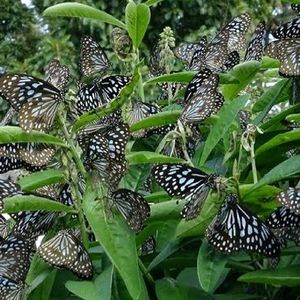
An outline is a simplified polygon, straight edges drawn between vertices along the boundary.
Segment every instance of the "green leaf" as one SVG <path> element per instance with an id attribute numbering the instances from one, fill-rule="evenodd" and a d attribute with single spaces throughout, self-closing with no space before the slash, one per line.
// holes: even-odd
<path id="1" fill-rule="evenodd" d="M 197 264 L 197 271 L 200 285 L 203 290 L 211 294 L 214 292 L 223 281 L 230 270 L 225 268 L 228 258 L 229 257 L 215 252 L 212 252 L 208 245 L 207 241 L 203 241 L 200 248 L 198 253 Z"/>
<path id="2" fill-rule="evenodd" d="M 261 68 L 263 69 L 267 68 L 268 69 L 274 68 L 278 68 L 280 67 L 280 63 L 279 60 L 275 59 L 272 58 L 267 56 L 263 56 L 261 62 Z"/>
<path id="3" fill-rule="evenodd" d="M 240 110 L 244 107 L 249 98 L 250 97 L 247 95 L 240 96 L 233 101 L 229 102 L 225 102 L 224 106 L 221 109 L 218 114 L 219 118 L 214 127 L 210 131 L 205 143 L 201 157 L 200 162 L 200 166 L 204 165 L 204 164 L 208 157 L 211 152 L 222 138 L 230 127 L 232 123 L 235 119 Z"/>
<path id="4" fill-rule="evenodd" d="M 265 143 L 261 146 L 255 151 L 255 155 L 258 156 L 263 153 L 270 150 L 274 151 L 274 148 L 275 150 L 277 146 L 287 143 L 295 142 L 300 140 L 300 131 L 291 131 L 280 134 L 278 134 L 274 137 Z"/>
<path id="5" fill-rule="evenodd" d="M 249 193 L 264 185 L 270 184 L 298 173 L 300 172 L 300 155 L 296 155 L 296 156 L 290 158 L 277 165 L 266 174 L 250 189 Z"/>
<path id="6" fill-rule="evenodd" d="M 140 4 L 136 4 L 133 2 L 129 2 L 126 7 L 125 14 L 125 21 L 127 26 L 127 30 L 132 40 L 132 42 L 135 48 L 138 48 L 140 45 L 144 36 L 150 21 L 151 15 L 149 7 L 145 4 L 141 3 Z"/>
<path id="7" fill-rule="evenodd" d="M 187 162 L 184 160 L 179 158 L 173 157 L 171 157 L 154 152 L 146 151 L 139 151 L 135 152 L 130 152 L 126 157 L 130 165 L 141 164 L 165 163 L 182 163 Z"/>
<path id="8" fill-rule="evenodd" d="M 126 29 L 126 25 L 111 15 L 105 12 L 90 6 L 84 4 L 72 2 L 67 2 L 55 5 L 48 8 L 43 12 L 43 16 L 48 17 L 56 17 L 60 16 L 69 17 L 74 17 L 87 18 L 99 20 L 109 24 L 117 26 L 121 28 Z"/>
<path id="9" fill-rule="evenodd" d="M 148 0 L 145 4 L 149 6 L 151 6 L 163 1 L 164 0 Z"/>
<path id="10" fill-rule="evenodd" d="M 145 85 L 150 84 L 154 84 L 164 82 L 181 82 L 186 83 L 191 81 L 193 77 L 197 74 L 197 72 L 189 71 L 187 72 L 180 72 L 169 74 L 167 74 L 156 77 L 151 78 L 144 83 Z M 220 84 L 231 84 L 233 83 L 238 84 L 239 82 L 240 81 L 236 78 L 228 74 L 224 74 L 220 73 L 219 76 L 220 80 Z"/>
<path id="11" fill-rule="evenodd" d="M 244 274 L 238 278 L 238 281 L 246 282 L 250 282 L 268 284 L 287 286 L 292 287 L 300 285 L 300 265 L 292 265 L 294 266 L 289 266 L 285 268 L 280 269 L 264 270 L 255 271 Z"/>
<path id="12" fill-rule="evenodd" d="M 300 122 L 300 114 L 291 114 L 290 116 L 289 114 L 286 118 L 287 121 L 292 122 Z"/>
<path id="13" fill-rule="evenodd" d="M 300 104 L 296 104 L 298 105 L 294 105 L 283 111 L 277 114 L 264 123 L 260 125 L 260 128 L 264 131 L 271 131 L 276 130 L 281 126 L 282 128 L 281 121 L 283 120 L 289 115 L 299 111 L 300 109 Z"/>
<path id="14" fill-rule="evenodd" d="M 181 300 L 185 299 L 194 300 L 214 300 L 214 298 L 210 295 L 200 290 L 193 287 L 181 285 L 178 282 L 171 278 L 166 278 L 156 281 L 155 285 L 155 289 L 158 300 Z"/>
<path id="15" fill-rule="evenodd" d="M 83 209 L 89 223 L 97 239 L 105 251 L 109 258 L 120 274 L 126 286 L 129 293 L 133 299 L 148 299 L 147 291 L 138 266 L 138 258 L 134 234 L 128 227 L 120 215 L 116 215 L 113 217 L 106 215 L 103 201 L 106 197 L 99 195 L 99 199 L 96 200 L 96 196 L 95 191 L 92 187 L 89 177 L 87 180 L 86 191 L 83 200 Z M 101 195 L 105 195 L 104 190 Z"/>
<path id="16" fill-rule="evenodd" d="M 113 267 L 111 266 L 100 273 L 94 281 L 67 281 L 65 285 L 68 290 L 79 297 L 86 300 L 111 300 L 111 289 L 112 283 Z"/>
<path id="17" fill-rule="evenodd" d="M 239 92 L 245 88 L 255 77 L 260 68 L 260 63 L 256 61 L 251 61 L 247 62 L 244 62 L 234 67 L 228 74 L 234 78 L 237 78 L 240 82 L 236 84 L 232 84 L 224 85 L 222 91 L 223 89 L 223 94 L 226 99 L 228 99 L 232 100 L 237 96 Z"/>
<path id="18" fill-rule="evenodd" d="M 263 94 L 254 104 L 253 109 L 253 113 L 262 112 L 254 119 L 253 124 L 258 125 L 265 117 L 273 105 L 286 101 L 290 98 L 291 88 L 291 80 L 289 79 L 283 79 L 275 84 L 275 85 L 266 90 Z"/>
<path id="19" fill-rule="evenodd" d="M 31 191 L 35 190 L 40 187 L 64 181 L 65 177 L 63 170 L 50 169 L 48 170 L 44 170 L 39 172 L 35 172 L 20 178 L 17 183 L 21 186 L 22 191 Z"/>
<path id="20" fill-rule="evenodd" d="M 214 296 L 215 300 L 250 300 L 262 300 L 264 299 L 263 296 L 256 295 L 242 294 L 231 294 L 227 293 L 225 294 L 215 294 Z"/>
<path id="21" fill-rule="evenodd" d="M 147 117 L 140 121 L 134 124 L 130 127 L 130 131 L 132 132 L 137 131 L 144 128 L 149 128 L 155 126 L 159 126 L 163 125 L 176 123 L 178 118 L 181 114 L 181 110 L 176 110 L 172 111 L 166 111 L 160 112 L 154 115 Z"/>
<path id="22" fill-rule="evenodd" d="M 96 120 L 100 119 L 106 115 L 113 112 L 122 106 L 125 102 L 129 100 L 131 95 L 133 92 L 139 80 L 140 76 L 139 71 L 138 72 L 139 65 L 137 65 L 134 71 L 134 72 L 133 76 L 131 80 L 120 92 L 117 98 L 115 99 L 111 102 L 90 112 L 84 113 L 74 124 L 71 131 L 76 132 L 82 127 Z"/>
<path id="23" fill-rule="evenodd" d="M 13 143 L 26 143 L 30 142 L 39 143 L 51 144 L 59 146 L 68 147 L 62 140 L 54 136 L 38 131 L 33 130 L 32 132 L 28 133 L 24 132 L 20 127 L 14 126 L 3 126 L 5 127 L 0 127 L 0 144 Z"/>
<path id="24" fill-rule="evenodd" d="M 59 202 L 47 199 L 47 198 L 40 197 L 32 195 L 17 195 L 12 197 L 4 199 L 4 212 L 9 213 L 13 213 L 21 211 L 34 211 L 41 210 L 50 211 L 54 211 L 61 212 L 59 211 L 68 212 L 75 212 L 73 208 L 69 206 L 67 206 Z"/>

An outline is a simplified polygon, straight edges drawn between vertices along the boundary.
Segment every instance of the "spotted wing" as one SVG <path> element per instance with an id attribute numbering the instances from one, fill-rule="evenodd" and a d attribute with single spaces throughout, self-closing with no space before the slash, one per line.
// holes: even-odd
<path id="1" fill-rule="evenodd" d="M 110 63 L 105 53 L 101 47 L 90 37 L 88 36 L 84 36 L 81 40 L 80 68 L 81 74 L 84 76 L 90 76 L 95 74 L 96 73 L 101 73 L 109 68 L 111 64 Z"/>

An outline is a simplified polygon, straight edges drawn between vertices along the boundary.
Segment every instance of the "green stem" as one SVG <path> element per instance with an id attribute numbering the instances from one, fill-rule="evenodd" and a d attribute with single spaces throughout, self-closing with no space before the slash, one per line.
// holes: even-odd
<path id="1" fill-rule="evenodd" d="M 59 111 L 58 116 L 59 120 L 66 140 L 69 146 L 69 149 L 68 149 L 66 154 L 70 162 L 74 160 L 77 168 L 82 175 L 82 176 L 85 180 L 86 177 L 86 171 L 82 162 L 77 152 L 73 141 L 70 134 L 69 133 L 65 123 L 65 119 L 61 113 Z M 78 177 L 73 176 L 73 172 L 71 170 L 71 184 L 75 192 L 76 196 L 74 200 L 74 205 L 78 212 L 78 216 L 80 224 L 82 239 L 83 243 L 86 248 L 88 248 L 88 240 L 87 229 L 85 225 L 84 215 L 81 206 L 82 198 L 78 188 Z"/>
<path id="2" fill-rule="evenodd" d="M 141 66 L 139 66 L 138 70 L 139 76 L 140 74 L 139 78 L 138 87 L 139 94 L 141 98 L 142 101 L 145 101 L 144 89 L 142 75 L 141 70 Z M 139 49 L 137 48 L 135 49 L 136 57 L 136 64 L 137 66 L 140 62 L 139 53 Z"/>
<path id="3" fill-rule="evenodd" d="M 256 184 L 258 180 L 257 173 L 255 158 L 255 154 L 254 147 L 255 143 L 253 139 L 251 137 L 250 142 L 250 153 L 252 169 L 253 177 L 253 183 Z"/>
<path id="4" fill-rule="evenodd" d="M 144 265 L 140 258 L 139 257 L 138 262 L 139 266 L 143 274 L 147 279 L 150 283 L 154 285 L 155 283 L 154 279 L 153 278 L 150 273 L 149 273 L 147 269 Z"/>

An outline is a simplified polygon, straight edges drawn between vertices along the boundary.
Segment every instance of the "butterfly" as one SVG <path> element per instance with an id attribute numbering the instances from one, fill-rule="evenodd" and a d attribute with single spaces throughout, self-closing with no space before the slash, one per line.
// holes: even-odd
<path id="1" fill-rule="evenodd" d="M 224 202 L 215 218 L 209 226 L 206 232 L 206 237 L 208 241 L 213 247 L 222 252 L 230 253 L 236 251 L 243 250 L 251 252 L 255 252 L 263 255 L 269 257 L 276 259 L 280 254 L 281 245 L 279 240 L 274 235 L 268 226 L 255 216 L 248 212 L 237 203 L 237 196 L 234 194 L 228 194 L 225 198 Z"/>
<path id="2" fill-rule="evenodd" d="M 133 191 L 126 189 L 118 189 L 112 193 L 112 198 L 113 204 L 120 212 L 128 224 L 131 229 L 135 232 L 141 231 L 144 227 L 144 223 L 146 219 L 150 216 L 150 209 L 149 205 L 142 195 Z"/>
<path id="3" fill-rule="evenodd" d="M 3 209 L 3 200 L 4 198 L 13 196 L 22 193 L 21 190 L 20 186 L 14 183 L 7 180 L 4 180 L 0 179 L 0 213 Z"/>
<path id="4" fill-rule="evenodd" d="M 287 39 L 277 40 L 270 43 L 266 46 L 265 50 L 265 54 L 271 57 L 279 60 L 281 64 L 279 71 L 280 75 L 288 77 L 299 76 L 300 74 L 300 62 L 299 64 L 300 58 L 300 40 L 296 38 L 289 38 Z"/>
<path id="5" fill-rule="evenodd" d="M 279 39 L 294 38 L 299 38 L 300 36 L 300 18 L 297 18 L 290 21 L 279 26 L 277 28 L 272 34 L 275 38 Z"/>
<path id="6" fill-rule="evenodd" d="M 23 294 L 24 288 L 24 284 L 22 283 L 18 283 L 4 276 L 0 275 L 0 291 L 1 299 L 6 300 L 21 300 Z"/>
<path id="7" fill-rule="evenodd" d="M 250 117 L 251 119 L 251 114 L 250 112 L 245 110 L 241 110 L 240 112 L 239 110 L 239 118 L 240 126 L 243 131 L 246 130 L 247 126 L 250 122 L 251 121 Z"/>
<path id="8" fill-rule="evenodd" d="M 246 51 L 244 61 L 249 61 L 253 60 L 260 61 L 262 58 L 264 51 L 264 41 L 266 33 L 266 25 L 264 21 L 258 24 L 251 39 L 249 43 Z"/>
<path id="9" fill-rule="evenodd" d="M 292 3 L 291 6 L 291 8 L 299 14 L 300 12 L 300 5 L 298 4 Z"/>
<path id="10" fill-rule="evenodd" d="M 300 189 L 296 188 L 289 187 L 286 191 L 281 192 L 277 197 L 280 203 L 288 208 L 293 212 L 297 214 L 300 214 Z"/>
<path id="11" fill-rule="evenodd" d="M 180 119 L 184 124 L 188 123 L 199 122 L 204 120 L 213 114 L 217 113 L 222 106 L 224 102 L 224 97 L 217 90 L 219 79 L 218 75 L 212 73 L 209 69 L 205 69 L 197 73 L 188 85 L 186 89 L 184 100 L 185 105 L 181 114 Z"/>
<path id="12" fill-rule="evenodd" d="M 60 230 L 58 234 L 41 245 L 38 249 L 38 253 L 41 258 L 51 265 L 57 267 L 66 269 L 72 272 L 80 278 L 85 279 L 91 279 L 93 275 L 93 269 L 91 261 L 88 253 L 78 238 L 74 234 L 71 230 Z"/>
<path id="13" fill-rule="evenodd" d="M 8 236 L 9 232 L 9 227 L 8 223 L 6 219 L 3 215 L 0 214 L 0 241 L 2 237 L 2 239 L 4 239 Z"/>
<path id="14" fill-rule="evenodd" d="M 129 128 L 127 124 L 121 123 L 115 126 L 109 126 L 103 129 L 101 127 L 97 126 L 87 129 L 80 133 L 81 146 L 84 150 L 84 162 L 88 169 L 96 169 L 104 181 L 111 183 L 111 185 L 116 185 L 127 170 L 127 163 L 125 159 L 125 149 L 129 136 Z M 91 132 L 95 132 L 92 135 Z"/>
<path id="15" fill-rule="evenodd" d="M 73 206 L 74 204 L 74 203 L 71 192 L 71 186 L 69 184 L 65 184 L 62 188 L 59 194 L 59 198 L 61 203 L 68 206 Z"/>
<path id="16" fill-rule="evenodd" d="M 101 47 L 90 37 L 88 36 L 84 36 L 81 40 L 80 66 L 81 75 L 89 77 L 97 73 L 102 73 L 108 69 L 111 65 L 105 53 Z"/>
<path id="17" fill-rule="evenodd" d="M 65 65 L 61 65 L 58 59 L 53 59 L 45 69 L 45 75 L 44 80 L 48 82 L 61 91 L 62 94 L 65 95 L 67 91 L 67 87 L 69 80 L 70 76 L 70 72 L 68 67 Z"/>
<path id="18" fill-rule="evenodd" d="M 111 75 L 113 76 L 108 76 L 96 81 L 92 84 L 83 85 L 79 90 L 76 96 L 75 101 L 75 108 L 76 112 L 80 115 L 84 113 L 84 112 L 88 112 L 105 105 L 110 102 L 118 96 L 120 92 L 130 81 L 130 77 L 121 75 Z"/>
<path id="19" fill-rule="evenodd" d="M 207 68 L 214 72 L 226 71 L 230 69 L 235 65 L 239 63 L 239 56 L 238 52 L 245 46 L 245 37 L 250 25 L 251 17 L 247 14 L 243 14 L 232 19 L 216 36 L 207 46 L 207 37 L 203 37 L 198 44 L 192 44 L 186 47 L 182 46 L 178 49 L 175 49 L 175 55 L 189 63 L 189 69 L 199 71 L 203 68 Z"/>
<path id="20" fill-rule="evenodd" d="M 29 164 L 21 160 L 15 158 L 7 157 L 0 157 L 0 174 L 5 173 L 12 170 L 18 169 L 22 169 L 22 168 L 28 171 L 33 172 L 39 171 L 45 168 L 47 166 L 39 166 L 41 167 L 32 166 Z"/>
<path id="21" fill-rule="evenodd" d="M 300 215 L 295 213 L 285 206 L 281 206 L 274 211 L 266 220 L 266 224 L 271 228 L 273 232 L 277 237 L 279 239 L 284 240 L 282 241 L 290 240 L 294 241 L 298 245 L 300 245 Z"/>
<path id="22" fill-rule="evenodd" d="M 142 256 L 147 255 L 153 254 L 155 252 L 156 244 L 155 236 L 151 235 L 143 242 L 140 249 L 141 253 Z"/>
<path id="23" fill-rule="evenodd" d="M 20 75 L 14 74 L 16 75 L 4 75 L 0 77 L 0 95 L 11 104 L 11 105 L 19 114 L 19 122 L 20 126 L 24 131 L 29 132 L 33 130 L 46 131 L 50 129 L 52 125 L 60 102 L 63 102 L 63 95 L 61 91 L 48 82 L 29 75 L 22 74 Z"/>
<path id="24" fill-rule="evenodd" d="M 166 70 L 164 65 L 162 65 L 163 60 L 162 59 L 160 48 L 158 43 L 156 44 L 155 44 L 151 52 L 149 62 L 149 67 L 150 75 L 153 76 L 158 76 L 162 75 L 166 73 Z"/>
<path id="25" fill-rule="evenodd" d="M 202 205 L 211 190 L 216 188 L 217 186 L 216 180 L 217 176 L 216 174 L 209 175 L 198 169 L 181 164 L 161 164 L 153 167 L 151 172 L 153 177 L 162 188 L 171 196 L 179 196 L 188 201 L 181 212 L 181 217 L 187 220 L 197 217 L 200 211 Z"/>
<path id="26" fill-rule="evenodd" d="M 157 114 L 160 110 L 158 106 L 149 103 L 138 101 L 133 104 L 133 105 L 131 109 L 128 114 L 128 122 L 129 126 L 130 126 L 140 121 L 149 116 Z M 152 130 L 154 128 L 152 126 L 151 128 L 137 131 L 132 133 L 132 136 L 139 138 L 140 137 L 144 137 L 147 131 L 148 132 Z M 150 133 L 154 135 L 153 131 Z"/>
<path id="27" fill-rule="evenodd" d="M 30 265 L 31 256 L 32 252 L 32 244 L 27 240 L 17 235 L 11 234 L 5 239 L 0 242 L 0 274 L 17 282 L 24 282 Z"/>
<path id="28" fill-rule="evenodd" d="M 164 155 L 172 157 L 176 157 L 185 159 L 187 154 L 190 158 L 194 155 L 195 151 L 196 148 L 201 139 L 201 135 L 197 128 L 193 123 L 192 126 L 186 126 L 185 146 L 183 143 L 184 141 L 179 139 L 177 136 L 172 137 L 171 136 L 169 140 L 167 140 L 163 149 L 162 152 Z M 186 153 L 182 150 L 186 150 Z"/>
<path id="29" fill-rule="evenodd" d="M 33 166 L 43 166 L 47 164 L 53 157 L 56 151 L 53 147 L 45 144 L 25 143 L 12 143 L 10 144 L 0 144 L 0 156 L 14 158 L 19 159 Z"/>
<path id="30" fill-rule="evenodd" d="M 188 69 L 192 71 L 199 70 L 204 65 L 205 61 L 204 59 L 205 57 L 207 45 L 207 37 L 203 36 L 198 43 L 184 43 L 179 46 L 175 48 L 174 53 L 176 57 L 182 60 L 188 65 Z"/>

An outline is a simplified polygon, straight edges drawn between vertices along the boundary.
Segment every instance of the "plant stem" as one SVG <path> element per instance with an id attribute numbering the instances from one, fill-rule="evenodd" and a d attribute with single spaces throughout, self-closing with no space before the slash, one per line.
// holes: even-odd
<path id="1" fill-rule="evenodd" d="M 144 265 L 140 258 L 139 257 L 138 262 L 139 266 L 143 274 L 151 284 L 154 284 L 155 282 L 153 278 L 150 273 L 149 273 L 147 269 Z"/>
<path id="2" fill-rule="evenodd" d="M 139 66 L 138 70 L 139 76 L 140 74 L 139 78 L 138 87 L 139 94 L 141 98 L 142 102 L 143 101 L 145 100 L 144 89 L 142 77 L 141 70 L 141 66 Z M 136 58 L 136 64 L 137 66 L 140 62 L 139 53 L 139 49 L 137 48 L 135 48 Z"/>
<path id="3" fill-rule="evenodd" d="M 76 166 L 84 179 L 86 178 L 86 171 L 82 162 L 76 150 L 75 146 L 66 126 L 64 116 L 59 112 L 58 115 L 59 120 L 66 140 L 69 146 L 69 150 L 67 150 L 67 156 L 70 161 L 75 161 Z M 74 190 L 76 195 L 76 199 L 74 199 L 74 205 L 78 212 L 78 216 L 81 230 L 82 240 L 85 247 L 89 246 L 88 245 L 88 241 L 87 230 L 85 223 L 83 212 L 81 208 L 82 200 L 82 198 L 78 188 L 78 177 L 74 177 L 72 170 L 71 173 L 71 184 Z"/>
<path id="4" fill-rule="evenodd" d="M 256 184 L 258 180 L 257 173 L 255 158 L 255 156 L 254 147 L 255 143 L 253 138 L 250 138 L 250 153 L 252 169 L 253 177 L 253 183 Z"/>

